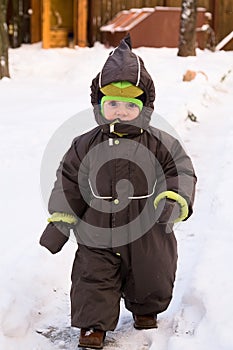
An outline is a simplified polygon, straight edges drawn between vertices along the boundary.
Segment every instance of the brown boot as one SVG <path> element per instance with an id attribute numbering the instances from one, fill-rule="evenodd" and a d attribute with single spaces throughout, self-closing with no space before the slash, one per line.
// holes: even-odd
<path id="1" fill-rule="evenodd" d="M 133 315 L 134 321 L 134 328 L 139 329 L 147 329 L 156 328 L 158 327 L 157 322 L 157 315 L 153 314 L 148 314 L 146 315 Z"/>
<path id="2" fill-rule="evenodd" d="M 105 332 L 101 330 L 93 329 L 82 328 L 80 332 L 79 342 L 78 346 L 80 347 L 84 347 L 94 349 L 102 349 L 103 347 L 104 340 L 105 336 Z"/>

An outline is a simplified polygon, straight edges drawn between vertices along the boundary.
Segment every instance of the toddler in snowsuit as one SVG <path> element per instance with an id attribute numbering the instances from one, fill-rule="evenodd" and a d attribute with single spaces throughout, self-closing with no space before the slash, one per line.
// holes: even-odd
<path id="1" fill-rule="evenodd" d="M 70 228 L 74 230 L 78 245 L 72 271 L 71 302 L 71 326 L 81 328 L 79 346 L 102 349 L 106 331 L 115 329 L 119 317 L 120 299 L 124 298 L 125 306 L 132 314 L 135 329 L 157 328 L 157 314 L 165 311 L 171 300 L 176 271 L 177 257 L 176 239 L 172 230 L 174 222 L 185 220 L 192 214 L 192 209 L 196 179 L 191 161 L 177 139 L 160 130 L 150 126 L 150 122 L 155 96 L 154 84 L 144 65 L 142 59 L 132 52 L 129 35 L 120 44 L 109 56 L 101 72 L 93 79 L 91 87 L 91 100 L 98 126 L 75 139 L 63 159 L 57 172 L 57 178 L 49 200 L 50 221 L 39 242 L 53 253 L 59 252 L 69 237 Z"/>

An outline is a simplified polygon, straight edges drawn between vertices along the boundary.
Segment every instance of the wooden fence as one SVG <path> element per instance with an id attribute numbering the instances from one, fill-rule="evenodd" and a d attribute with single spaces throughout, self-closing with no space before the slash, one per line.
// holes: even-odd
<path id="1" fill-rule="evenodd" d="M 44 47 L 51 47 L 51 45 L 45 45 L 47 39 L 51 37 L 51 29 L 53 26 L 53 19 L 50 11 L 54 8 L 60 13 L 62 18 L 66 20 L 68 8 L 70 9 L 69 22 L 69 31 L 73 32 L 74 43 L 80 46 L 93 45 L 97 41 L 102 41 L 102 35 L 100 31 L 100 27 L 105 24 L 115 16 L 120 11 L 135 8 L 162 6 L 181 7 L 182 0 L 65 0 L 16 0 L 23 8 L 23 20 L 20 26 L 16 23 L 25 33 L 21 33 L 21 39 L 19 36 L 18 40 L 24 39 L 22 42 L 39 42 L 42 38 Z M 217 43 L 233 31 L 233 0 L 197 0 L 197 7 L 204 7 L 213 14 L 211 25 L 216 35 Z M 11 27 L 15 25 L 15 20 L 17 19 L 17 14 L 8 13 L 9 36 Z M 231 43 L 227 48 L 233 50 L 233 39 Z M 13 31 L 15 41 L 15 27 Z M 9 5 L 13 0 L 8 0 Z M 22 14 L 17 13 L 20 18 Z M 44 11 L 49 7 L 48 12 Z"/>
<path id="2" fill-rule="evenodd" d="M 101 41 L 101 34 L 99 29 L 102 25 L 107 23 L 111 19 L 120 11 L 125 9 L 145 7 L 165 6 L 180 7 L 182 2 L 181 0 L 88 0 L 88 23 L 87 40 L 89 45 L 93 45 L 95 41 Z M 213 14 L 212 26 L 216 34 L 217 43 L 233 30 L 233 0 L 197 0 L 198 7 L 204 7 Z"/>

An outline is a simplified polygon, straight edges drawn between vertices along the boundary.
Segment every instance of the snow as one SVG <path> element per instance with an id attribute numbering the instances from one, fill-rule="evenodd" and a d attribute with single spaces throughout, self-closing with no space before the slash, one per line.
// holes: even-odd
<path id="1" fill-rule="evenodd" d="M 90 82 L 101 68 L 111 50 L 97 44 L 92 48 L 60 49 L 43 50 L 40 43 L 9 50 L 11 79 L 0 80 L 1 196 L 0 211 L 2 215 L 0 257 L 0 348 L 6 350 L 74 349 L 77 342 L 78 330 L 69 327 L 70 317 L 69 293 L 71 268 L 76 246 L 71 238 L 61 252 L 53 256 L 37 243 L 46 224 L 47 214 L 45 202 L 49 185 L 60 155 L 74 135 L 95 126 L 94 118 L 89 118 L 83 111 L 90 111 Z M 233 91 L 233 52 L 213 52 L 197 50 L 197 57 L 178 58 L 176 49 L 142 47 L 134 51 L 143 59 L 156 84 L 156 111 L 163 119 L 162 126 L 174 128 L 182 140 L 193 161 L 198 177 L 198 182 L 194 215 L 185 223 L 177 224 L 176 231 L 179 253 L 179 261 L 173 299 L 168 310 L 159 315 L 159 328 L 155 330 L 139 331 L 133 330 L 131 314 L 122 305 L 120 320 L 115 332 L 109 332 L 106 339 L 106 350 L 116 347 L 120 349 L 183 350 L 229 350 L 233 348 L 233 329 L 232 306 L 233 283 L 232 276 L 233 256 L 232 252 L 233 238 L 231 225 L 232 205 L 232 181 L 233 165 L 232 161 L 233 139 L 232 99 Z M 199 73 L 192 82 L 183 82 L 182 78 L 187 69 L 204 72 L 208 78 Z M 52 165 L 48 173 L 48 183 L 44 184 L 47 152 Z M 54 140 L 60 140 L 61 148 L 51 153 Z M 197 117 L 197 122 L 192 122 L 187 116 L 189 110 Z M 69 120 L 76 120 L 74 129 L 70 128 Z M 62 127 L 67 127 L 68 136 L 61 133 Z M 222 83 L 221 78 L 229 72 Z"/>

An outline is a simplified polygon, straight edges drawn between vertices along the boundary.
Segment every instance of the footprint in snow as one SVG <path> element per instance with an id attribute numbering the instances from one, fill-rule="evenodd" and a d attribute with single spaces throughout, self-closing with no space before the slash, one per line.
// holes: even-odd
<path id="1" fill-rule="evenodd" d="M 197 297 L 193 295 L 187 295 L 183 297 L 182 306 L 182 308 L 180 312 L 175 318 L 173 327 L 175 335 L 184 335 L 193 336 L 200 323 L 202 319 L 206 313 L 206 310 L 204 305 L 202 301 Z"/>

